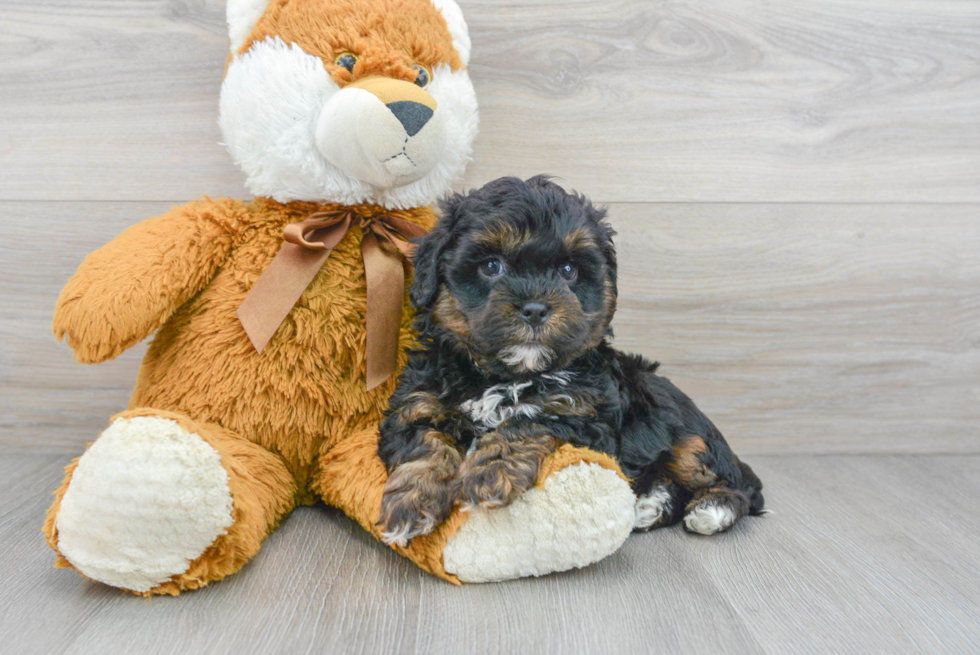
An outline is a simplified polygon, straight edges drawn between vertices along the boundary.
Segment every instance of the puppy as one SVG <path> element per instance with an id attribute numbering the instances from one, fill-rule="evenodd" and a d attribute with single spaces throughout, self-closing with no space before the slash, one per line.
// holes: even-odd
<path id="1" fill-rule="evenodd" d="M 616 307 L 616 255 L 605 213 L 580 195 L 570 194 L 544 176 L 525 181 L 503 177 L 468 195 L 455 195 L 443 201 L 441 222 L 420 243 L 415 256 L 415 280 L 411 293 L 421 345 L 411 355 L 381 427 L 379 454 L 390 474 L 383 495 L 379 527 L 386 542 L 405 546 L 412 537 L 429 533 L 449 515 L 455 504 L 491 509 L 507 505 L 534 485 L 542 460 L 563 442 L 608 453 L 617 459 L 637 495 L 635 530 L 648 530 L 682 521 L 687 530 L 707 535 L 726 530 L 745 515 L 763 513 L 762 484 L 747 465 L 737 459 L 719 431 L 678 388 L 656 374 L 657 364 L 610 347 L 610 323 Z"/>

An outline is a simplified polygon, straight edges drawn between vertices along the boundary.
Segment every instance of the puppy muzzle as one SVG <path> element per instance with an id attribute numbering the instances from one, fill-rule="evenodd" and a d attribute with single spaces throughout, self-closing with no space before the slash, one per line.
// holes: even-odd
<path id="1" fill-rule="evenodd" d="M 588 346 L 589 324 L 578 303 L 567 290 L 546 288 L 532 294 L 516 293 L 511 290 L 495 291 L 480 313 L 471 323 L 474 340 L 486 358 L 495 362 L 500 371 L 523 374 L 538 373 L 563 365 L 586 350 Z"/>

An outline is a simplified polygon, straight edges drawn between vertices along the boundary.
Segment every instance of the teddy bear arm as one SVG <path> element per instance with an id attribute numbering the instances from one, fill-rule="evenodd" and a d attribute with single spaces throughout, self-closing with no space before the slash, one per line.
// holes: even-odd
<path id="1" fill-rule="evenodd" d="M 162 215 L 145 220 L 129 228 L 105 246 L 89 255 L 63 289 L 56 304 L 53 329 L 59 341 L 66 338 L 77 359 L 85 363 L 95 363 L 114 358 L 161 326 L 175 311 L 208 283 L 234 246 L 243 228 L 246 212 L 243 202 L 227 199 L 206 199 L 177 207 Z"/>

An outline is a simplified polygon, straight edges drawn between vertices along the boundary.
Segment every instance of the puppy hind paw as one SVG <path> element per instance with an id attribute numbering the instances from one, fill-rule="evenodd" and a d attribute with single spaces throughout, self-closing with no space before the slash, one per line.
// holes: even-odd
<path id="1" fill-rule="evenodd" d="M 705 535 L 711 535 L 728 530 L 744 516 L 749 513 L 750 503 L 749 498 L 739 491 L 725 487 L 714 487 L 698 491 L 686 507 L 686 513 L 683 520 L 685 529 L 690 532 Z"/>
<path id="2" fill-rule="evenodd" d="M 731 508 L 724 505 L 703 502 L 683 517 L 684 526 L 687 531 L 707 536 L 722 532 L 730 528 L 737 521 L 737 515 Z"/>
<path id="3" fill-rule="evenodd" d="M 648 493 L 637 498 L 634 509 L 635 515 L 633 531 L 648 531 L 671 524 L 675 509 L 674 504 L 676 499 L 667 485 L 656 485 Z"/>

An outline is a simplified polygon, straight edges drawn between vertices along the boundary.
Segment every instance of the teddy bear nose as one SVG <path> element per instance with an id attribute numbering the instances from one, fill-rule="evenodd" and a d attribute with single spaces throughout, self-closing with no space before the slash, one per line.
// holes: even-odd
<path id="1" fill-rule="evenodd" d="M 521 310 L 522 316 L 527 323 L 535 327 L 542 325 L 546 321 L 550 314 L 550 309 L 547 305 L 540 303 L 532 302 L 524 304 Z"/>
<path id="2" fill-rule="evenodd" d="M 432 109 L 420 103 L 412 101 L 396 101 L 386 105 L 403 126 L 409 136 L 414 136 L 420 131 L 433 115 Z"/>

